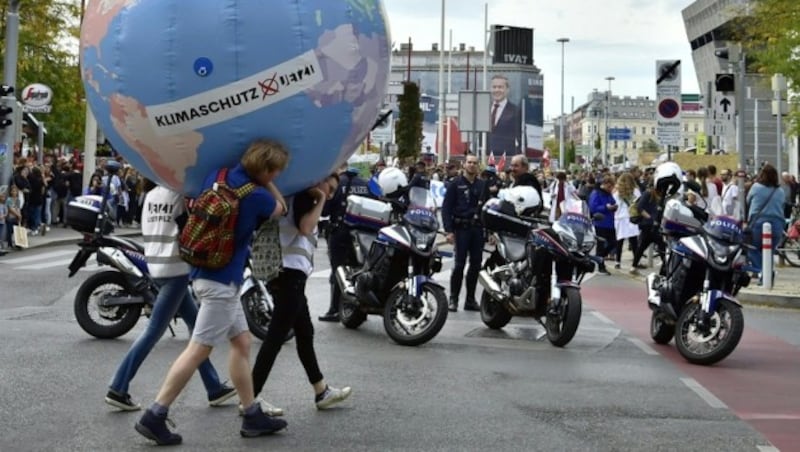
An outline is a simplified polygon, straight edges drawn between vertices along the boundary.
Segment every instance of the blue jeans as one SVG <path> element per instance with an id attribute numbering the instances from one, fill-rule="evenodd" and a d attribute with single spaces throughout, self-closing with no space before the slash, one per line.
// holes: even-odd
<path id="1" fill-rule="evenodd" d="M 770 223 L 772 228 L 772 255 L 775 256 L 775 251 L 783 236 L 784 221 L 776 219 L 767 219 L 763 220 L 758 220 L 753 225 L 753 240 L 751 244 L 755 246 L 757 249 L 748 250 L 748 258 L 753 269 L 759 273 L 762 271 L 762 229 L 764 223 Z"/>
<path id="2" fill-rule="evenodd" d="M 32 231 L 37 231 L 42 223 L 42 210 L 43 206 L 41 204 L 35 206 L 31 205 L 29 211 L 29 217 L 28 221 L 29 227 Z"/>
<path id="3" fill-rule="evenodd" d="M 127 394 L 130 382 L 135 376 L 141 364 L 164 333 L 177 312 L 191 331 L 194 327 L 198 309 L 188 289 L 188 274 L 176 277 L 155 279 L 160 289 L 153 308 L 152 314 L 146 328 L 133 344 L 119 366 L 110 384 L 110 389 L 122 394 Z M 222 386 L 218 375 L 210 360 L 206 358 L 198 369 L 207 392 L 210 395 L 220 390 Z"/>

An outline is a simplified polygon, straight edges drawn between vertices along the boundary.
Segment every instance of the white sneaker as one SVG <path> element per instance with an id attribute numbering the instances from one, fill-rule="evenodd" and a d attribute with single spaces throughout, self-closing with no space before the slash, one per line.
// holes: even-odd
<path id="1" fill-rule="evenodd" d="M 315 402 L 318 409 L 323 410 L 329 408 L 334 405 L 347 399 L 352 392 L 350 387 L 344 387 L 340 389 L 329 386 L 327 386 L 324 392 L 315 397 Z"/>
<path id="2" fill-rule="evenodd" d="M 275 417 L 283 416 L 284 410 L 269 403 L 261 398 L 258 398 L 253 401 L 260 406 L 262 412 L 268 416 Z M 244 408 L 241 403 L 238 406 L 239 413 L 240 417 L 244 415 Z"/>

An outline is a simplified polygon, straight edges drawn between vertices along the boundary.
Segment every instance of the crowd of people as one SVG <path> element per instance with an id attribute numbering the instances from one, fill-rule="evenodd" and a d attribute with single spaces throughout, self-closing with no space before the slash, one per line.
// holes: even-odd
<path id="1" fill-rule="evenodd" d="M 92 175 L 88 186 L 84 188 L 83 173 L 80 167 L 66 157 L 56 157 L 52 155 L 45 155 L 41 166 L 32 158 L 21 158 L 17 160 L 11 180 L 0 184 L 0 237 L 0 249 L 11 249 L 18 248 L 13 241 L 13 226 L 24 227 L 28 235 L 36 236 L 45 234 L 54 226 L 66 227 L 67 204 L 79 196 L 89 194 L 99 195 L 106 186 L 110 188 L 112 207 L 117 225 L 134 225 L 139 223 L 141 208 L 144 197 L 144 178 L 120 157 L 116 158 L 123 166 L 122 173 L 110 177 L 104 170 L 106 158 L 99 158 L 97 169 Z"/>

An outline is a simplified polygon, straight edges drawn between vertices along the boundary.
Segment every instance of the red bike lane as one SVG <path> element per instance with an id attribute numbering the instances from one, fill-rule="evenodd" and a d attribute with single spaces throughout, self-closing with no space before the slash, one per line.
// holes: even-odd
<path id="1" fill-rule="evenodd" d="M 681 371 L 693 378 L 720 400 L 737 416 L 752 426 L 783 452 L 800 451 L 800 349 L 780 339 L 747 327 L 747 307 L 744 308 L 745 322 L 745 331 L 737 348 L 724 360 L 712 366 L 690 365 L 678 352 L 673 342 L 664 346 L 655 344 L 649 336 L 650 312 L 646 302 L 646 291 L 643 283 L 615 278 L 596 278 L 582 287 L 584 303 L 608 318 L 630 334 L 639 339 L 677 366 Z"/>

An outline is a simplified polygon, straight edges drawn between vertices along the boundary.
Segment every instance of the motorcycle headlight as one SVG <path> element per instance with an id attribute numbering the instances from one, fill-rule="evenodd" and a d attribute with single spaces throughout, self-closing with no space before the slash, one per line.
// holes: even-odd
<path id="1" fill-rule="evenodd" d="M 713 255 L 716 260 L 721 263 L 725 262 L 729 258 L 731 254 L 736 253 L 740 248 L 740 244 L 732 244 L 720 241 L 716 239 L 711 238 L 708 242 Z"/>
<path id="2" fill-rule="evenodd" d="M 413 245 L 420 250 L 427 250 L 434 242 L 436 237 L 437 231 L 430 232 L 424 231 L 418 228 L 411 228 L 411 237 L 413 241 Z"/>
<path id="3" fill-rule="evenodd" d="M 559 237 L 563 245 L 566 247 L 568 251 L 573 252 L 577 252 L 579 249 L 579 245 L 576 239 L 570 235 L 565 233 L 559 233 Z"/>
<path id="4" fill-rule="evenodd" d="M 595 244 L 595 240 L 593 236 L 591 237 L 586 237 L 582 245 L 581 250 L 582 252 L 586 253 L 590 253 L 592 249 L 593 249 Z"/>

